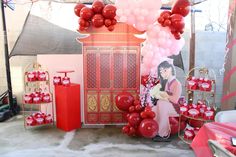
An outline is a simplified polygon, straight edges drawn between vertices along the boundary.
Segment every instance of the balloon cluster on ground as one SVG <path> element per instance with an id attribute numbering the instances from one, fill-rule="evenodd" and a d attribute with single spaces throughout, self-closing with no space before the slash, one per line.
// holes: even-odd
<path id="1" fill-rule="evenodd" d="M 152 111 L 150 106 L 143 107 L 138 97 L 136 100 L 130 93 L 126 92 L 123 92 L 118 94 L 115 98 L 116 102 L 116 106 L 121 110 L 125 112 L 126 112 L 126 116 L 128 123 L 128 124 L 123 127 L 122 130 L 123 133 L 128 135 L 129 136 L 140 136 L 148 138 L 152 138 L 157 135 L 158 129 L 158 125 L 156 121 L 154 119 L 156 114 Z"/>
<path id="2" fill-rule="evenodd" d="M 74 7 L 74 11 L 77 16 L 80 17 L 79 20 L 79 31 L 83 31 L 88 29 L 91 25 L 96 28 L 99 28 L 105 25 L 109 31 L 113 31 L 114 29 L 114 27 L 117 22 L 115 18 L 116 14 L 116 8 L 115 6 L 110 4 L 106 5 L 101 1 L 97 0 L 93 2 L 92 7 L 93 8 L 90 8 L 81 3 L 76 3 L 78 4 Z"/>

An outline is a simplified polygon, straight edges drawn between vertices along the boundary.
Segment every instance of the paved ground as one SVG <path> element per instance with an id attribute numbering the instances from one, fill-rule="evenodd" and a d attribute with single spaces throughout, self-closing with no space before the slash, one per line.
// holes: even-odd
<path id="1" fill-rule="evenodd" d="M 185 144 L 176 137 L 173 137 L 172 142 L 164 143 L 159 142 L 157 143 L 153 142 L 149 139 L 139 138 L 131 138 L 121 133 L 120 128 L 112 127 L 108 127 L 96 129 L 82 129 L 65 133 L 52 126 L 43 127 L 26 130 L 24 129 L 22 116 L 18 116 L 7 122 L 0 123 L 0 156 L 3 157 L 79 157 L 128 157 L 144 157 L 146 154 L 149 157 L 194 157 L 193 151 Z"/>

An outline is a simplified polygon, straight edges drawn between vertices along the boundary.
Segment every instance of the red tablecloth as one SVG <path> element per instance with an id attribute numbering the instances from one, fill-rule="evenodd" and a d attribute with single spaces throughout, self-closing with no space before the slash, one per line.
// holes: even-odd
<path id="1" fill-rule="evenodd" d="M 210 122 L 212 123 L 207 123 L 203 125 L 194 139 L 191 145 L 191 146 L 194 151 L 196 156 L 199 157 L 213 157 L 213 155 L 207 143 L 209 139 L 215 140 L 228 150 L 234 154 L 236 155 L 236 147 L 232 146 L 231 143 L 231 137 L 236 137 L 236 123 L 226 123 Z"/>

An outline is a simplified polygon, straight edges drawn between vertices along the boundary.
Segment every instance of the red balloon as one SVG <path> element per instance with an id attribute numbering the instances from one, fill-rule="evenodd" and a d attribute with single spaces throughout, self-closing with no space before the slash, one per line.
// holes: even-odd
<path id="1" fill-rule="evenodd" d="M 170 19 L 168 18 L 170 17 L 172 13 L 169 11 L 164 11 L 160 14 L 160 18 L 161 17 L 166 20 L 166 19 Z"/>
<path id="2" fill-rule="evenodd" d="M 102 27 L 104 24 L 104 17 L 100 14 L 95 14 L 92 18 L 92 25 L 97 28 Z"/>
<path id="3" fill-rule="evenodd" d="M 110 25 L 108 28 L 109 31 L 113 31 L 114 29 L 114 25 Z"/>
<path id="4" fill-rule="evenodd" d="M 128 119 L 129 124 L 134 127 L 136 127 L 140 124 L 141 120 L 141 118 L 139 114 L 137 113 L 131 113 Z"/>
<path id="5" fill-rule="evenodd" d="M 83 7 L 87 7 L 85 5 L 81 3 L 77 3 L 75 7 L 74 8 L 74 12 L 79 18 L 80 16 L 80 12 Z"/>
<path id="6" fill-rule="evenodd" d="M 102 13 L 102 11 L 105 5 L 104 4 L 104 3 L 98 0 L 97 0 L 95 1 L 94 1 L 92 5 L 92 9 L 94 13 Z"/>
<path id="7" fill-rule="evenodd" d="M 185 25 L 183 16 L 179 14 L 174 14 L 170 16 L 171 23 L 171 27 L 173 27 L 176 31 L 180 32 L 179 31 L 183 30 Z"/>
<path id="8" fill-rule="evenodd" d="M 125 117 L 126 119 L 127 121 L 130 115 L 128 112 Z"/>
<path id="9" fill-rule="evenodd" d="M 79 25 L 85 27 L 86 27 L 86 20 L 82 19 L 84 18 L 79 18 Z"/>
<path id="10" fill-rule="evenodd" d="M 173 7 L 172 8 L 172 14 L 180 14 L 185 17 L 186 16 L 189 14 L 190 10 L 190 2 L 187 0 L 177 0 Z"/>
<path id="11" fill-rule="evenodd" d="M 116 7 L 113 5 L 109 4 L 105 6 L 102 12 L 103 16 L 108 19 L 113 19 L 116 15 Z"/>
<path id="12" fill-rule="evenodd" d="M 157 122 L 155 120 L 151 119 L 146 119 L 142 120 L 142 121 L 139 126 L 139 130 L 143 137 L 150 138 L 152 138 L 156 136 L 158 132 L 159 127 L 158 126 Z"/>
<path id="13" fill-rule="evenodd" d="M 135 111 L 135 107 L 134 106 L 130 106 L 129 109 L 130 114 L 131 113 Z"/>
<path id="14" fill-rule="evenodd" d="M 165 20 L 163 17 L 159 17 L 157 21 L 161 24 L 163 24 Z"/>
<path id="15" fill-rule="evenodd" d="M 112 19 L 112 25 L 114 25 L 118 22 L 117 21 L 116 19 Z"/>
<path id="16" fill-rule="evenodd" d="M 130 106 L 132 106 L 134 101 L 134 97 L 129 93 L 127 92 L 124 92 L 120 93 L 115 97 L 116 105 L 118 108 L 119 109 L 123 111 L 128 111 Z"/>
<path id="17" fill-rule="evenodd" d="M 149 80 L 149 75 L 145 75 L 143 76 L 142 74 L 141 79 L 141 84 L 144 86 L 146 86 Z"/>
<path id="18" fill-rule="evenodd" d="M 79 29 L 79 31 L 83 31 L 87 29 L 86 28 L 82 26 L 80 26 Z"/>
<path id="19" fill-rule="evenodd" d="M 91 20 L 91 18 L 92 18 L 94 14 L 91 8 L 85 7 L 81 9 L 80 13 L 80 17 L 81 17 L 86 20 Z"/>
<path id="20" fill-rule="evenodd" d="M 152 119 L 155 118 L 155 113 L 152 111 L 148 111 L 150 110 L 146 111 L 145 110 L 147 117 L 148 118 Z"/>
<path id="21" fill-rule="evenodd" d="M 144 111 L 140 113 L 140 115 L 142 119 L 146 119 L 147 117 L 147 115 L 145 111 Z"/>
<path id="22" fill-rule="evenodd" d="M 165 26 L 163 27 L 170 26 L 171 26 L 171 21 L 167 19 L 168 20 L 165 20 L 163 24 Z"/>
<path id="23" fill-rule="evenodd" d="M 90 25 L 90 24 L 87 20 L 85 23 L 85 27 L 89 27 Z"/>
<path id="24" fill-rule="evenodd" d="M 130 127 L 126 125 L 127 126 L 123 126 L 122 131 L 122 133 L 126 134 L 129 133 L 130 129 Z"/>
<path id="25" fill-rule="evenodd" d="M 109 19 L 105 19 L 105 26 L 108 27 L 112 25 L 112 20 Z"/>
<path id="26" fill-rule="evenodd" d="M 135 110 L 138 112 L 141 112 L 143 110 L 142 106 L 138 104 L 138 105 L 135 106 Z"/>
<path id="27" fill-rule="evenodd" d="M 139 99 L 136 99 L 134 102 L 135 107 L 137 105 L 141 105 L 141 103 Z"/>
<path id="28" fill-rule="evenodd" d="M 135 128 L 131 126 L 128 134 L 130 136 L 134 136 L 136 132 L 136 129 Z"/>
<path id="29" fill-rule="evenodd" d="M 171 131 L 171 135 L 175 135 L 174 134 L 178 133 L 179 125 L 179 118 L 177 117 L 170 117 L 169 119 Z M 186 122 L 185 121 L 181 121 L 180 126 L 180 130 L 184 130 L 186 126 Z"/>
<path id="30" fill-rule="evenodd" d="M 146 106 L 145 109 L 145 111 L 151 111 L 153 109 L 149 106 Z"/>
<path id="31" fill-rule="evenodd" d="M 197 127 L 201 128 L 201 127 L 204 123 L 205 122 L 201 121 L 190 119 L 188 123 L 189 125 L 193 127 Z"/>

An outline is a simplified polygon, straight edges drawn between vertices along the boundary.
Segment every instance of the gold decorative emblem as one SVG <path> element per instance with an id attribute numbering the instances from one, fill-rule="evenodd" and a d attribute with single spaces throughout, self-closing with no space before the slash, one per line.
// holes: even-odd
<path id="1" fill-rule="evenodd" d="M 110 111 L 110 95 L 101 95 L 100 101 L 101 105 L 100 103 L 101 107 L 101 111 Z"/>
<path id="2" fill-rule="evenodd" d="M 88 95 L 88 112 L 97 112 L 97 99 L 95 95 Z"/>

